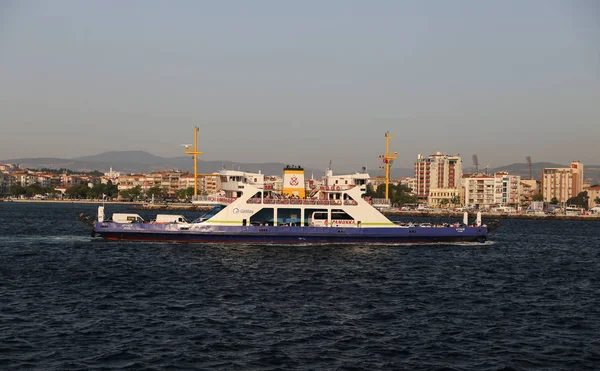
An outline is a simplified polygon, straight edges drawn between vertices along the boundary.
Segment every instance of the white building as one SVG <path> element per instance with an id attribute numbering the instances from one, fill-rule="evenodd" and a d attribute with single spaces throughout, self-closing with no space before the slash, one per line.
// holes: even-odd
<path id="1" fill-rule="evenodd" d="M 497 172 L 494 176 L 495 182 L 494 186 L 495 204 L 502 206 L 510 205 L 517 206 L 520 204 L 520 185 L 521 177 L 517 175 L 511 175 L 506 172 Z"/>
<path id="2" fill-rule="evenodd" d="M 480 175 L 471 175 L 463 178 L 464 188 L 465 188 L 464 205 L 468 207 L 476 207 L 480 209 L 487 209 L 492 207 L 496 202 L 494 189 L 495 185 L 495 177 L 488 175 L 478 174 Z"/>

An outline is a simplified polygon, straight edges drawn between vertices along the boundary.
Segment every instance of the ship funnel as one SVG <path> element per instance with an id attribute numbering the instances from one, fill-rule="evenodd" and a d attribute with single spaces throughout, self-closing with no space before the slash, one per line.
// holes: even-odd
<path id="1" fill-rule="evenodd" d="M 97 218 L 98 222 L 103 222 L 105 218 L 104 210 L 104 206 L 100 206 L 98 207 L 98 211 Z"/>
<path id="2" fill-rule="evenodd" d="M 304 169 L 299 166 L 291 166 L 289 165 L 284 168 L 283 177 L 283 186 L 282 193 L 286 194 L 290 196 L 296 196 L 300 198 L 305 198 L 305 190 Z"/>
<path id="3" fill-rule="evenodd" d="M 477 212 L 476 225 L 477 226 L 481 226 L 482 222 L 481 224 L 481 212 L 479 212 L 481 211 Z"/>
<path id="4" fill-rule="evenodd" d="M 463 215 L 463 223 L 464 225 L 468 225 L 468 212 L 465 211 Z"/>

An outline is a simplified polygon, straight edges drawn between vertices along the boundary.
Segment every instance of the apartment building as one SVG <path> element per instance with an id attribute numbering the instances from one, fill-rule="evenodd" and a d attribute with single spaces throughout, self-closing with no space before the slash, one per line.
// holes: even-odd
<path id="1" fill-rule="evenodd" d="M 197 176 L 197 182 L 198 180 L 197 188 L 199 194 L 215 194 L 220 188 L 220 174 L 202 174 Z M 194 188 L 194 175 L 186 173 L 180 176 L 179 183 L 179 188 L 181 189 Z"/>
<path id="2" fill-rule="evenodd" d="M 14 183 L 14 177 L 6 173 L 4 173 L 0 172 L 0 197 L 2 197 L 8 195 L 10 186 Z"/>
<path id="3" fill-rule="evenodd" d="M 521 203 L 527 203 L 532 201 L 535 196 L 539 194 L 540 190 L 539 181 L 534 179 L 521 179 L 520 184 L 520 195 Z"/>
<path id="4" fill-rule="evenodd" d="M 489 175 L 479 174 L 477 175 L 468 175 L 463 178 L 464 190 L 465 195 L 464 198 L 464 205 L 470 207 L 476 207 L 480 209 L 485 209 L 489 208 L 496 203 L 495 188 L 496 181 L 495 176 Z"/>
<path id="5" fill-rule="evenodd" d="M 600 200 L 600 185 L 595 185 L 597 186 L 591 186 L 586 188 L 585 191 L 587 192 L 588 202 L 588 208 L 596 207 L 600 206 L 600 202 L 596 202 L 597 199 Z"/>
<path id="6" fill-rule="evenodd" d="M 511 175 L 506 172 L 497 172 L 494 176 L 494 204 L 503 206 L 507 205 L 516 206 L 520 205 L 520 187 L 521 177 L 517 175 Z"/>
<path id="7" fill-rule="evenodd" d="M 583 178 L 584 164 L 574 160 L 568 168 L 545 168 L 542 170 L 541 189 L 544 202 L 551 202 L 554 198 L 560 203 L 566 202 L 568 199 L 576 196 L 583 191 Z"/>
<path id="8" fill-rule="evenodd" d="M 19 171 L 21 172 L 15 172 L 11 174 L 14 178 L 16 183 L 24 187 L 34 184 L 37 180 L 35 176 L 28 173 L 24 171 Z"/>
<path id="9" fill-rule="evenodd" d="M 449 189 L 460 188 L 461 184 L 462 170 L 462 161 L 460 156 L 447 155 L 441 152 L 437 152 L 427 158 L 420 154 L 417 157 L 414 167 L 415 180 L 414 183 L 415 187 L 413 190 L 418 199 L 427 200 L 431 189 L 436 189 L 436 193 L 440 189 Z"/>
<path id="10" fill-rule="evenodd" d="M 127 190 L 139 186 L 143 189 L 146 190 L 149 188 L 147 180 L 146 175 L 142 174 L 133 174 L 129 175 L 120 175 L 119 180 L 117 187 L 119 191 Z"/>

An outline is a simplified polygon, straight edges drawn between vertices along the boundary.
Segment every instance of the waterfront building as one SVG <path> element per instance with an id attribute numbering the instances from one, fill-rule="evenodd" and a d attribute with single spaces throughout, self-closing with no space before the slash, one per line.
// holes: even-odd
<path id="1" fill-rule="evenodd" d="M 554 198 L 560 203 L 565 203 L 568 199 L 576 196 L 583 191 L 583 180 L 584 164 L 574 160 L 568 168 L 545 168 L 542 170 L 541 189 L 544 202 L 551 202 Z"/>
<path id="2" fill-rule="evenodd" d="M 18 171 L 20 172 L 15 172 L 11 175 L 15 178 L 15 182 L 22 186 L 22 187 L 26 187 L 35 183 L 36 181 L 36 177 L 24 171 Z"/>
<path id="3" fill-rule="evenodd" d="M 61 174 L 60 177 L 60 184 L 64 186 L 70 187 L 74 185 L 81 184 L 87 184 L 89 181 L 89 177 L 82 176 L 78 175 L 73 175 Z"/>
<path id="4" fill-rule="evenodd" d="M 461 188 L 430 188 L 427 200 L 427 204 L 432 207 L 452 207 L 459 206 L 464 204 L 464 188 L 460 187 Z"/>
<path id="5" fill-rule="evenodd" d="M 35 177 L 35 182 L 39 184 L 40 186 L 45 187 L 51 187 L 52 185 L 52 176 L 49 174 L 36 174 Z"/>
<path id="6" fill-rule="evenodd" d="M 15 178 L 11 175 L 7 173 L 0 172 L 0 197 L 3 197 L 9 195 L 9 189 L 11 185 L 15 183 Z"/>
<path id="7" fill-rule="evenodd" d="M 123 175 L 119 177 L 119 181 L 117 186 L 119 192 L 126 190 L 131 189 L 139 185 L 145 192 L 149 188 L 147 183 L 146 175 L 142 174 L 131 174 L 129 175 Z"/>
<path id="8" fill-rule="evenodd" d="M 473 175 L 467 175 L 463 178 L 463 182 L 465 191 L 464 201 L 464 205 L 468 207 L 475 207 L 481 209 L 488 209 L 494 205 L 496 201 L 494 189 L 496 180 L 494 176 L 482 174 L 475 174 Z"/>
<path id="9" fill-rule="evenodd" d="M 588 209 L 592 209 L 591 208 L 600 206 L 600 202 L 596 202 L 597 198 L 598 199 L 600 200 L 600 185 L 594 185 L 596 186 L 591 186 L 583 190 L 587 192 Z"/>
<path id="10" fill-rule="evenodd" d="M 534 197 L 539 194 L 540 190 L 540 181 L 533 179 L 521 179 L 520 184 L 520 191 L 519 189 L 520 196 L 520 200 L 521 204 L 526 204 L 532 202 Z"/>
<path id="11" fill-rule="evenodd" d="M 494 193 L 495 197 L 494 203 L 497 205 L 504 206 L 509 205 L 518 207 L 520 204 L 520 187 L 521 177 L 517 175 L 511 175 L 506 172 L 497 172 L 494 176 L 495 183 L 494 184 Z"/>
<path id="12" fill-rule="evenodd" d="M 461 184 L 462 170 L 462 161 L 460 156 L 448 155 L 441 152 L 437 152 L 426 159 L 422 154 L 418 154 L 414 167 L 415 188 L 413 189 L 416 196 L 422 200 L 427 200 L 431 189 L 449 189 L 460 188 Z M 449 190 L 448 192 L 458 192 Z"/>

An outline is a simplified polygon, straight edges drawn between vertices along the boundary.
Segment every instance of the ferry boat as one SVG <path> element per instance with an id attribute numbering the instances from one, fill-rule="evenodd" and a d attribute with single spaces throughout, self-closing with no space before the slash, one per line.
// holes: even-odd
<path id="1" fill-rule="evenodd" d="M 295 166 L 286 166 L 280 187 L 264 181 L 264 174 L 225 170 L 220 172 L 224 197 L 207 201 L 217 204 L 209 211 L 195 220 L 189 221 L 180 215 L 160 215 L 156 220 L 146 221 L 137 214 L 113 214 L 112 218 L 106 219 L 103 206 L 98 207 L 97 221 L 80 213 L 79 219 L 93 228 L 92 236 L 113 240 L 190 242 L 234 242 L 292 244 L 315 243 L 383 243 L 388 244 L 450 242 L 485 242 L 491 228 L 481 223 L 481 214 L 477 215 L 476 221 L 469 225 L 466 212 L 461 223 L 437 225 L 408 223 L 398 224 L 391 221 L 375 206 L 373 201 L 365 196 L 369 175 L 365 173 L 334 176 L 331 170 L 327 171 L 325 178 L 320 183 L 312 180 L 305 182 L 303 168 Z"/>

